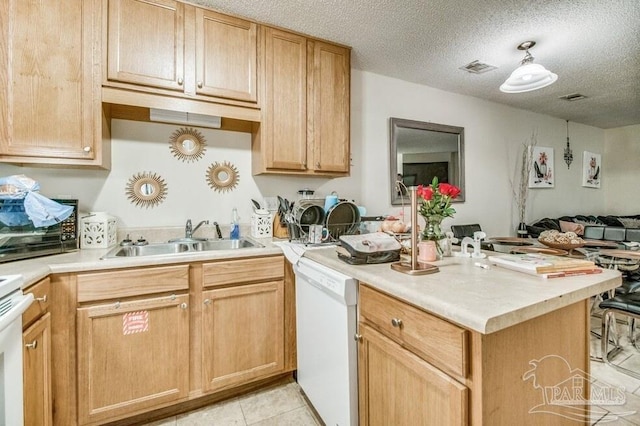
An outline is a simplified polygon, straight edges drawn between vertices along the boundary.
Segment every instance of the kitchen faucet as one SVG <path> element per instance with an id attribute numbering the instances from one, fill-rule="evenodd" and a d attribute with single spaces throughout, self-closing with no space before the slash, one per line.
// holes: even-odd
<path id="1" fill-rule="evenodd" d="M 213 223 L 215 227 L 218 239 L 222 239 L 223 237 L 218 223 L 214 221 Z"/>
<path id="2" fill-rule="evenodd" d="M 198 224 L 195 228 L 192 228 L 192 224 L 191 219 L 187 219 L 187 221 L 185 227 L 185 238 L 187 239 L 191 239 L 194 233 L 204 224 L 209 224 L 209 220 L 204 220 L 199 223 Z"/>

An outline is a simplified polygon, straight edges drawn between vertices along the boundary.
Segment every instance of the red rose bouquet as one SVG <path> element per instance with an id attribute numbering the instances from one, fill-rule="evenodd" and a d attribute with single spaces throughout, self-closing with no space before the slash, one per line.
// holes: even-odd
<path id="1" fill-rule="evenodd" d="M 453 217 L 456 211 L 451 205 L 451 201 L 457 198 L 461 191 L 457 186 L 446 183 L 438 183 L 438 178 L 434 177 L 432 183 L 427 186 L 419 185 L 417 189 L 417 196 L 422 199 L 419 205 L 419 214 L 425 218 L 426 226 L 422 234 L 423 239 L 438 241 L 444 237 L 440 229 L 440 225 L 443 219 L 447 217 Z"/>

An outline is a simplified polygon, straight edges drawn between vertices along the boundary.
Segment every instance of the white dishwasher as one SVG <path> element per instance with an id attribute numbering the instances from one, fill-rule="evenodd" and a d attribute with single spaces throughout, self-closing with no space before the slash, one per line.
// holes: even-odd
<path id="1" fill-rule="evenodd" d="M 357 299 L 357 280 L 305 258 L 300 258 L 294 269 L 296 276 L 297 367 L 297 380 L 309 400 L 327 426 L 355 426 L 358 422 L 357 358 L 357 344 L 354 338 L 356 333 L 357 317 L 356 307 Z"/>

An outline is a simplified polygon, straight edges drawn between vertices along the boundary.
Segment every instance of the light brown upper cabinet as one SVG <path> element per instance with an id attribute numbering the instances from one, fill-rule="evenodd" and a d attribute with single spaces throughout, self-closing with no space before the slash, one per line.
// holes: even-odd
<path id="1" fill-rule="evenodd" d="M 311 168 L 317 173 L 349 173 L 350 159 L 350 50 L 343 47 L 319 41 L 308 41 L 308 97 L 308 113 L 310 125 L 307 129 L 307 141 L 313 164 Z"/>
<path id="2" fill-rule="evenodd" d="M 184 18 L 184 3 L 168 0 L 141 1 L 137 0 L 109 0 L 108 5 L 108 20 L 107 67 L 106 80 L 115 81 L 179 91 L 184 91 L 184 35 L 185 31 Z"/>
<path id="3" fill-rule="evenodd" d="M 107 3 L 106 74 L 102 85 L 158 94 L 256 107 L 257 99 L 257 24 L 172 0 L 103 0 Z"/>
<path id="4" fill-rule="evenodd" d="M 253 102 L 257 102 L 257 25 L 254 23 L 224 15 L 203 9 L 196 9 L 196 93 L 206 95 Z"/>
<path id="5" fill-rule="evenodd" d="M 8 0 L 0 2 L 0 96 L 2 103 L 0 110 L 0 161 L 18 163 L 44 163 L 73 166 L 110 167 L 109 131 L 100 100 L 99 37 L 100 20 L 99 3 L 85 0 L 64 0 L 39 2 L 15 0 Z"/>
<path id="6" fill-rule="evenodd" d="M 350 130 L 349 126 L 350 96 L 350 49 L 340 46 L 307 38 L 303 36 L 274 28 L 262 27 L 261 39 L 262 77 L 260 81 L 262 97 L 262 123 L 255 126 L 252 145 L 253 174 L 301 174 L 313 176 L 348 176 L 350 163 Z"/>

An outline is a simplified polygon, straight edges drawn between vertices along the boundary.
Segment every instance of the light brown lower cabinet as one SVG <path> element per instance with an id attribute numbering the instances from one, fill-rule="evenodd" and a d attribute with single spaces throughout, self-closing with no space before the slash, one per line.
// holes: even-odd
<path id="1" fill-rule="evenodd" d="M 178 402 L 187 398 L 189 389 L 189 294 L 179 294 L 160 297 L 146 297 L 124 302 L 105 303 L 79 308 L 77 312 L 77 326 L 79 423 L 83 424 L 117 418 L 169 402 Z"/>
<path id="2" fill-rule="evenodd" d="M 284 256 L 279 255 L 217 260 L 205 263 L 190 263 L 54 275 L 52 279 L 55 301 L 52 305 L 53 377 L 53 420 L 56 425 L 94 425 L 115 422 L 119 424 L 140 423 L 151 411 L 160 410 L 159 417 L 177 413 L 248 388 L 262 381 L 276 380 L 295 369 L 295 313 L 292 271 L 286 272 Z"/>
<path id="3" fill-rule="evenodd" d="M 412 426 L 416 425 L 459 426 L 468 424 L 469 412 L 469 389 L 464 383 L 468 370 L 468 348 L 469 333 L 463 329 L 365 285 L 360 285 L 359 292 L 360 323 L 359 328 L 359 420 L 361 425 L 381 425 Z"/>
<path id="4" fill-rule="evenodd" d="M 53 424 L 52 414 L 51 360 L 51 313 L 46 313 L 23 332 L 23 349 L 24 405 L 24 425 L 29 426 L 47 426 Z"/>
<path id="5" fill-rule="evenodd" d="M 408 350 L 365 325 L 360 325 L 361 341 L 359 351 L 359 371 L 360 425 L 466 425 L 468 414 L 468 389 L 463 385 Z"/>
<path id="6" fill-rule="evenodd" d="M 204 291 L 202 331 L 203 383 L 204 391 L 212 391 L 244 383 L 256 378 L 283 371 L 284 357 L 284 282 L 276 281 L 209 290 Z"/>
<path id="7" fill-rule="evenodd" d="M 412 426 L 419 425 L 528 425 L 563 426 L 590 424 L 588 400 L 572 401 L 566 406 L 549 400 L 559 390 L 562 395 L 590 395 L 589 364 L 589 300 L 583 300 L 488 334 L 466 329 L 402 300 L 362 283 L 359 288 L 359 421 L 362 426 L 375 425 Z"/>
<path id="8" fill-rule="evenodd" d="M 52 398 L 52 349 L 51 316 L 49 309 L 51 298 L 51 283 L 49 278 L 45 278 L 26 289 L 25 293 L 31 293 L 34 297 L 34 301 L 22 315 L 23 333 L 23 379 L 24 383 L 23 400 L 24 424 L 28 426 L 47 426 L 53 424 Z"/>

